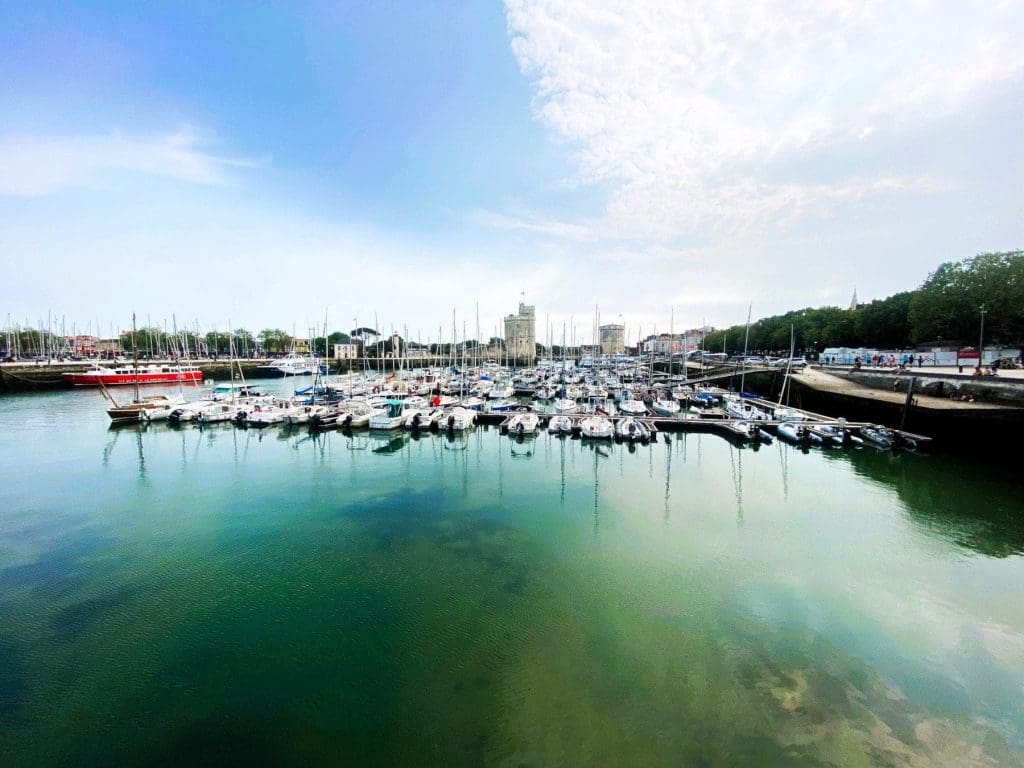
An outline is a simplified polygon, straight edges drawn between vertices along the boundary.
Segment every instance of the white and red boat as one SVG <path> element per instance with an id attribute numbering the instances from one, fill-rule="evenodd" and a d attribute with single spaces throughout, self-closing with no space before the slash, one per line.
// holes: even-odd
<path id="1" fill-rule="evenodd" d="M 111 368 L 95 365 L 82 372 L 67 372 L 62 374 L 64 380 L 75 386 L 105 386 L 139 384 L 194 382 L 201 382 L 203 377 L 202 371 L 196 366 L 191 364 L 150 364 L 136 367 L 129 365 Z"/>

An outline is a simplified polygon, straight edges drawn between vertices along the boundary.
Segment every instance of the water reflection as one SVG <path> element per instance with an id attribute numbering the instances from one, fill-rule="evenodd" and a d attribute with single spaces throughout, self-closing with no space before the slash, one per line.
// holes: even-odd
<path id="1" fill-rule="evenodd" d="M 1024 503 L 1021 499 L 1021 485 L 1013 483 L 1003 470 L 972 462 L 965 457 L 932 456 L 909 453 L 899 454 L 867 448 L 835 454 L 836 459 L 850 464 L 858 475 L 895 490 L 913 522 L 924 532 L 978 553 L 995 557 L 1024 554 Z"/>

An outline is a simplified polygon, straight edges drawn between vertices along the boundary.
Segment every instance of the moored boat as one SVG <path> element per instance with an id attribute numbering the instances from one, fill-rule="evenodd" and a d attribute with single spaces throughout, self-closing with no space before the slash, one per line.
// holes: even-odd
<path id="1" fill-rule="evenodd" d="M 632 416 L 628 416 L 619 420 L 615 426 L 615 434 L 617 438 L 631 442 L 640 441 L 645 442 L 650 439 L 651 434 L 648 425 Z"/>
<path id="2" fill-rule="evenodd" d="M 527 411 L 525 412 L 517 412 L 510 417 L 507 426 L 507 430 L 510 435 L 518 435 L 516 436 L 530 435 L 535 433 L 539 424 L 539 419 L 538 415 L 532 412 Z"/>
<path id="3" fill-rule="evenodd" d="M 611 440 L 614 436 L 614 426 L 611 420 L 607 417 L 596 414 L 583 418 L 580 422 L 581 437 L 591 439 Z"/>
<path id="4" fill-rule="evenodd" d="M 195 365 L 151 364 L 137 367 L 132 365 L 111 368 L 95 365 L 84 371 L 78 372 L 66 372 L 61 375 L 63 379 L 74 386 L 114 386 L 134 384 L 149 384 L 191 382 L 201 382 L 203 372 Z"/>

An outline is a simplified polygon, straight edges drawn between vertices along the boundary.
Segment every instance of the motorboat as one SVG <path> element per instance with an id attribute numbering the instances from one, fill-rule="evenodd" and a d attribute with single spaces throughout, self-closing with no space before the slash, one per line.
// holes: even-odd
<path id="1" fill-rule="evenodd" d="M 370 417 L 368 425 L 371 430 L 389 430 L 398 429 L 402 427 L 405 416 L 402 401 L 398 400 L 390 400 L 386 402 L 384 412 L 379 412 Z"/>
<path id="2" fill-rule="evenodd" d="M 477 412 L 460 406 L 452 408 L 445 412 L 439 423 L 440 428 L 450 431 L 464 431 L 472 428 L 475 423 Z"/>
<path id="3" fill-rule="evenodd" d="M 606 439 L 611 440 L 614 436 L 614 426 L 612 421 L 607 417 L 595 414 L 583 418 L 580 422 L 580 429 L 582 438 L 597 439 Z"/>
<path id="4" fill-rule="evenodd" d="M 623 413 L 635 416 L 642 415 L 646 415 L 648 411 L 647 407 L 642 400 L 635 398 L 629 390 L 623 390 L 622 395 L 618 403 L 618 410 Z"/>
<path id="5" fill-rule="evenodd" d="M 738 397 L 733 396 L 726 398 L 726 411 L 731 417 L 746 421 L 759 420 L 768 420 L 768 413 L 750 403 Z"/>
<path id="6" fill-rule="evenodd" d="M 815 425 L 809 428 L 814 432 L 820 434 L 827 443 L 839 446 L 857 445 L 861 445 L 865 442 L 862 437 L 852 434 L 850 430 L 836 426 L 828 425 Z"/>
<path id="7" fill-rule="evenodd" d="M 656 415 L 670 418 L 679 414 L 680 410 L 680 404 L 674 399 L 668 399 L 660 396 L 652 402 L 651 409 Z"/>
<path id="8" fill-rule="evenodd" d="M 286 355 L 258 368 L 262 375 L 269 376 L 285 377 L 290 376 L 311 375 L 317 373 L 326 374 L 326 367 L 316 358 L 306 355 L 299 355 L 293 352 Z"/>
<path id="9" fill-rule="evenodd" d="M 501 399 L 489 402 L 486 410 L 497 413 L 512 411 L 520 407 L 521 404 L 511 399 Z"/>
<path id="10" fill-rule="evenodd" d="M 562 414 L 557 414 L 550 418 L 547 429 L 550 434 L 571 434 L 573 427 L 572 419 L 568 415 Z"/>
<path id="11" fill-rule="evenodd" d="M 554 408 L 557 413 L 564 414 L 569 414 L 574 413 L 578 410 L 579 405 L 575 399 L 567 398 L 556 398 L 553 403 Z"/>
<path id="12" fill-rule="evenodd" d="M 651 436 L 650 428 L 642 421 L 632 416 L 628 416 L 619 420 L 615 426 L 615 436 L 619 439 L 631 442 L 639 441 L 644 442 L 648 441 Z"/>
<path id="13" fill-rule="evenodd" d="M 740 420 L 732 422 L 725 422 L 726 424 L 738 438 L 744 441 L 755 441 L 770 444 L 773 442 L 771 435 L 764 429 L 754 422 Z"/>
<path id="14" fill-rule="evenodd" d="M 520 436 L 529 435 L 536 433 L 539 423 L 539 416 L 531 411 L 515 412 L 509 419 L 507 423 L 507 430 L 510 435 Z"/>
<path id="15" fill-rule="evenodd" d="M 795 444 L 806 445 L 821 445 L 823 441 L 822 437 L 809 430 L 806 425 L 794 422 L 783 422 L 776 427 L 779 438 Z"/>
<path id="16" fill-rule="evenodd" d="M 892 449 L 901 448 L 913 449 L 917 447 L 917 442 L 913 439 L 894 430 L 878 425 L 863 427 L 859 429 L 860 436 L 879 447 Z"/>

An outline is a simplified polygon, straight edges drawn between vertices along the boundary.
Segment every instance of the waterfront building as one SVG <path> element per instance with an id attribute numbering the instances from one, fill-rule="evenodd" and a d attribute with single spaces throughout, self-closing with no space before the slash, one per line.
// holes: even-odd
<path id="1" fill-rule="evenodd" d="M 512 358 L 532 364 L 536 357 L 536 327 L 535 307 L 520 302 L 517 315 L 507 315 L 504 320 L 504 329 L 507 349 L 509 354 Z"/>
<path id="2" fill-rule="evenodd" d="M 359 344 L 353 343 L 336 343 L 333 348 L 333 356 L 335 360 L 350 360 L 357 359 L 359 354 Z"/>
<path id="3" fill-rule="evenodd" d="M 604 355 L 610 355 L 623 354 L 625 350 L 625 329 L 623 325 L 619 324 L 607 324 L 600 326 L 600 352 Z"/>

